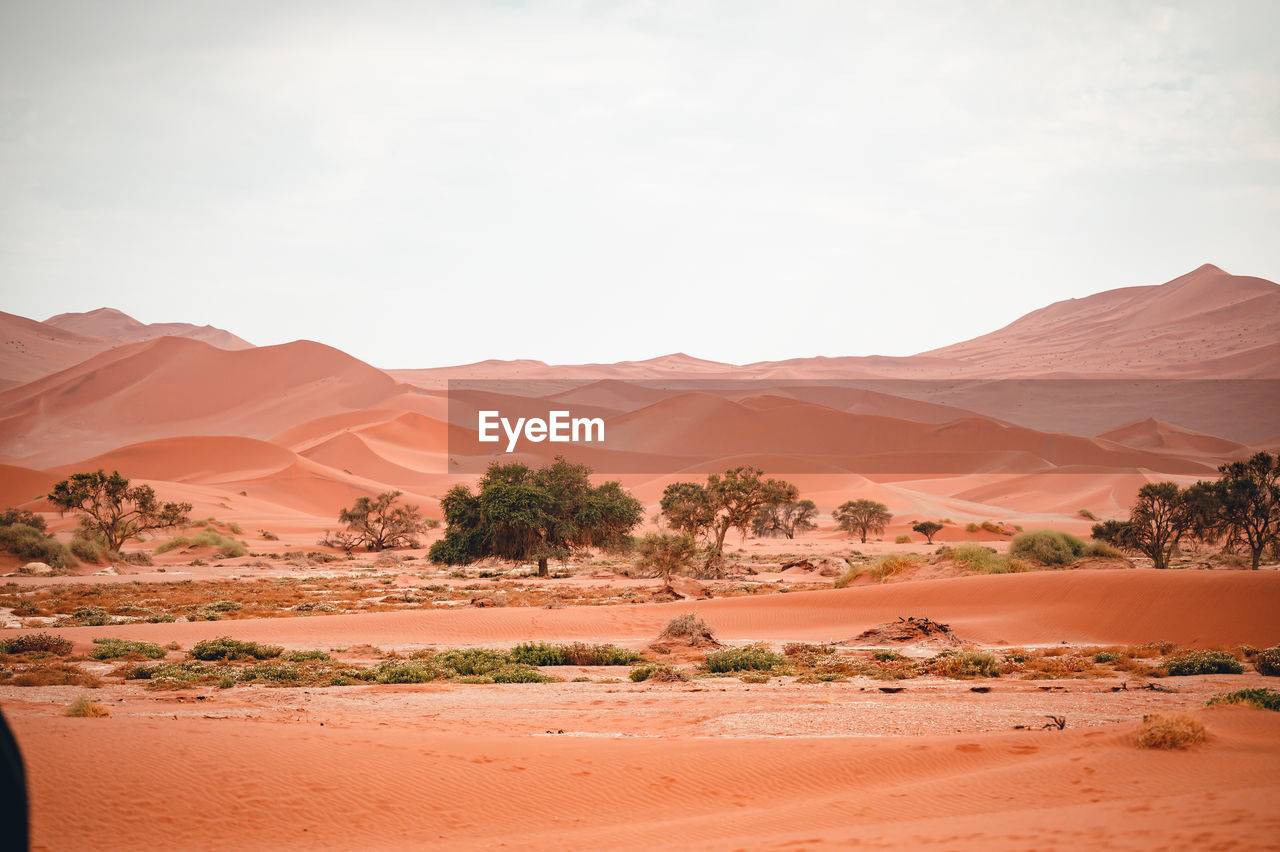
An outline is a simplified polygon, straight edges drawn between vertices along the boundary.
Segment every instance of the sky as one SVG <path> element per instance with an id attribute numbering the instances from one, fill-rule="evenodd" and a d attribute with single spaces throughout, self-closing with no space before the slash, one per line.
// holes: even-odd
<path id="1" fill-rule="evenodd" d="M 824 355 L 910 355 L 987 333 L 1046 303 L 1123 286 L 1159 284 L 1209 261 L 1233 273 L 1280 280 L 1280 4 L 1273 2 L 698 2 L 82 2 L 0 1 L 0 309 L 37 319 L 110 305 L 147 322 L 182 321 L 221 326 L 259 345 L 318 339 L 382 368 L 430 367 L 502 357 L 573 363 L 642 359 L 678 351 L 732 363 Z"/>

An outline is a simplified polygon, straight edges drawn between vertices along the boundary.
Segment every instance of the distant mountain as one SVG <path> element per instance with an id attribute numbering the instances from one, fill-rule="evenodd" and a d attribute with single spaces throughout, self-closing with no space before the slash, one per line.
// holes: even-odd
<path id="1" fill-rule="evenodd" d="M 165 336 L 182 337 L 200 340 L 223 349 L 238 350 L 253 348 L 252 344 L 225 330 L 207 325 L 201 326 L 179 322 L 145 324 L 116 309 L 104 307 L 89 312 L 65 313 L 48 318 L 45 324 L 84 335 L 100 337 L 116 343 L 139 342 Z"/>

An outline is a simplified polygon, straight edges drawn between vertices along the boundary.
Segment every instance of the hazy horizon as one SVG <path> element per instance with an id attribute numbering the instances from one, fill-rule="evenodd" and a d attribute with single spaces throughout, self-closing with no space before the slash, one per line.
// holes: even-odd
<path id="1" fill-rule="evenodd" d="M 0 8 L 0 268 L 5 310 L 36 319 L 112 306 L 142 321 L 219 326 L 260 346 L 311 338 L 390 370 L 524 357 L 556 364 L 643 360 L 677 352 L 734 364 L 816 356 L 913 355 L 987 333 L 1052 302 L 1122 287 L 1160 284 L 1209 262 L 1237 275 L 1280 278 L 1280 57 L 1269 42 L 1280 21 L 1275 4 L 1037 4 L 701 3 L 257 4 L 53 3 Z"/>

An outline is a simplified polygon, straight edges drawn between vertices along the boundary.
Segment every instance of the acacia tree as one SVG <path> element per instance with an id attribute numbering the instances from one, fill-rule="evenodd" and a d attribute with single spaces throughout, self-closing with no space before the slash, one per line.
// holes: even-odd
<path id="1" fill-rule="evenodd" d="M 882 534 L 893 517 L 885 504 L 867 499 L 846 501 L 833 512 L 833 517 L 837 522 L 838 528 L 852 535 L 855 532 L 859 533 L 861 542 L 865 544 L 869 533 Z"/>
<path id="2" fill-rule="evenodd" d="M 1127 521 L 1108 521 L 1094 526 L 1091 531 L 1093 538 L 1110 543 L 1120 548 L 1141 553 L 1152 559 L 1154 568 L 1163 569 L 1168 567 L 1171 557 L 1180 537 L 1192 527 L 1194 517 L 1183 491 L 1173 482 L 1145 484 L 1139 491 Z"/>
<path id="3" fill-rule="evenodd" d="M 696 544 L 693 538 L 686 533 L 652 533 L 645 536 L 639 544 L 640 559 L 637 564 L 639 568 L 652 570 L 659 574 L 665 583 L 669 584 L 672 576 L 683 573 L 691 567 L 696 556 Z"/>
<path id="4" fill-rule="evenodd" d="M 806 499 L 791 502 L 766 504 L 760 507 L 752 520 L 752 533 L 758 537 L 771 537 L 782 536 L 788 539 L 794 539 L 795 534 L 815 529 L 817 525 L 813 520 L 818 514 L 817 505 L 811 500 Z"/>
<path id="5" fill-rule="evenodd" d="M 118 551 L 124 543 L 146 532 L 190 524 L 191 503 L 160 502 L 149 485 L 130 486 L 130 481 L 115 470 L 109 477 L 101 470 L 95 472 L 76 473 L 54 485 L 46 498 L 62 512 L 73 510 L 81 512 L 81 527 L 93 537 L 99 538 L 109 550 Z"/>
<path id="6" fill-rule="evenodd" d="M 519 562 L 537 559 L 539 576 L 548 576 L 548 560 L 554 558 L 562 559 L 585 547 L 619 547 L 644 515 L 641 503 L 612 481 L 593 487 L 589 479 L 590 469 L 558 457 L 553 464 L 536 470 L 519 463 L 492 463 L 479 482 L 477 493 L 463 485 L 454 486 L 440 502 L 447 525 L 445 537 L 430 548 L 429 559 L 442 564 L 465 564 L 487 555 Z"/>
<path id="7" fill-rule="evenodd" d="M 1260 452 L 1249 459 L 1222 465 L 1219 469 L 1221 478 L 1211 486 L 1216 502 L 1216 514 L 1222 530 L 1244 542 L 1250 550 L 1252 570 L 1258 570 L 1264 551 L 1269 547 L 1276 548 L 1280 545 L 1280 457 L 1272 457 L 1269 453 Z"/>
<path id="8" fill-rule="evenodd" d="M 925 521 L 916 524 L 911 528 L 915 531 L 925 536 L 928 543 L 932 545 L 932 539 L 935 534 L 943 529 L 943 525 L 933 521 Z"/>
<path id="9" fill-rule="evenodd" d="M 672 527 L 695 536 L 704 534 L 709 541 L 704 571 L 717 574 L 722 557 L 723 543 L 728 531 L 735 528 L 746 534 L 749 526 L 761 506 L 796 502 L 799 493 L 795 485 L 780 480 L 763 478 L 763 472 L 751 466 L 743 466 L 718 474 L 709 475 L 705 484 L 679 482 L 668 486 L 661 502 L 662 513 Z"/>
<path id="10" fill-rule="evenodd" d="M 330 537 L 327 530 L 322 543 L 339 546 L 348 551 L 356 547 L 362 547 L 377 552 L 391 548 L 420 546 L 416 537 L 435 522 L 422 519 L 418 506 L 413 504 L 395 505 L 402 492 L 395 490 L 379 494 L 376 498 L 360 497 L 352 507 L 342 509 L 337 520 L 347 528 Z"/>

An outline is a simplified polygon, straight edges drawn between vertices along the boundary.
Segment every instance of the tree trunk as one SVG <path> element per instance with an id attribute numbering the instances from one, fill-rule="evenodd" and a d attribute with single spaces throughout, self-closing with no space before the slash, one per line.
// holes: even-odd
<path id="1" fill-rule="evenodd" d="M 865 544 L 867 540 L 867 532 L 866 528 L 862 528 L 860 539 L 861 543 Z"/>
<path id="2" fill-rule="evenodd" d="M 548 559 L 544 557 L 540 557 L 538 560 L 538 577 L 549 577 L 548 563 Z"/>

